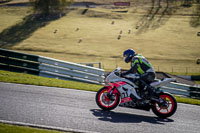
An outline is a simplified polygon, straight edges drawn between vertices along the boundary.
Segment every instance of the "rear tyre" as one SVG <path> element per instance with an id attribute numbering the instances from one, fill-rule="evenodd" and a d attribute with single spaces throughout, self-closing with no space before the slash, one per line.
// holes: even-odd
<path id="1" fill-rule="evenodd" d="M 107 95 L 108 94 L 107 90 L 108 92 L 108 88 L 106 87 L 104 87 L 102 88 L 97 92 L 96 97 L 96 102 L 99 107 L 104 110 L 111 110 L 117 107 L 120 101 L 120 98 L 118 94 L 115 94 L 113 93 L 110 99 Z"/>
<path id="2" fill-rule="evenodd" d="M 175 98 L 171 95 L 166 93 L 162 93 L 161 95 L 160 93 L 160 98 L 162 98 L 165 102 L 164 106 L 163 104 L 160 105 L 156 102 L 153 103 L 152 109 L 153 113 L 159 117 L 164 118 L 172 116 L 176 111 L 177 107 L 177 103 Z"/>

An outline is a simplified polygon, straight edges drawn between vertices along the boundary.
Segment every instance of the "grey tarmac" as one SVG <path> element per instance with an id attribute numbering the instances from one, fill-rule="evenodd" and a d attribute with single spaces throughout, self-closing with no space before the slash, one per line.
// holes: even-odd
<path id="1" fill-rule="evenodd" d="M 178 104 L 178 108 L 176 113 L 171 117 L 167 119 L 162 119 L 155 116 L 152 111 L 145 111 L 121 107 L 118 107 L 112 111 L 103 111 L 97 106 L 95 102 L 95 98 L 96 92 L 84 91 L 71 89 L 51 87 L 28 85 L 17 84 L 9 83 L 4 83 L 0 82 L 0 122 L 14 123 L 32 125 L 40 126 L 44 128 L 46 127 L 53 128 L 58 130 L 60 129 L 78 132 L 91 132 L 114 133 L 126 133 L 130 132 L 141 133 L 200 133 L 200 106 L 184 104 Z"/>

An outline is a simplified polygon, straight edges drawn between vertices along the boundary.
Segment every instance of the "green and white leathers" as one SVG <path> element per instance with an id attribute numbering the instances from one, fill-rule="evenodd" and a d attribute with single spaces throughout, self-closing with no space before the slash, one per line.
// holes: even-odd
<path id="1" fill-rule="evenodd" d="M 147 72 L 151 72 L 155 73 L 155 72 L 152 66 L 145 58 L 146 57 L 141 56 L 143 55 L 138 54 L 134 56 L 131 63 L 131 67 L 134 68 L 134 71 L 141 75 Z"/>

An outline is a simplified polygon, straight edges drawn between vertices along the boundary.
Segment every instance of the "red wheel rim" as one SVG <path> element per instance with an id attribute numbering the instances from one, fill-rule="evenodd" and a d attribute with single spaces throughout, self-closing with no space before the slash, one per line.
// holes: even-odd
<path id="1" fill-rule="evenodd" d="M 107 96 L 108 92 L 107 93 L 107 89 L 104 89 L 99 93 L 98 100 L 101 105 L 102 106 L 108 108 L 112 108 L 112 107 L 116 105 L 114 104 L 116 104 L 118 100 L 118 96 L 116 94 L 112 94 L 112 97 L 114 100 L 109 99 Z"/>
<path id="2" fill-rule="evenodd" d="M 165 102 L 166 100 L 167 106 L 163 107 L 164 106 L 159 106 L 158 103 L 155 103 L 156 110 L 160 113 L 163 114 L 167 114 L 173 111 L 174 107 L 174 103 L 175 105 L 174 101 L 170 96 L 166 95 L 160 95 L 160 99 L 161 97 Z"/>

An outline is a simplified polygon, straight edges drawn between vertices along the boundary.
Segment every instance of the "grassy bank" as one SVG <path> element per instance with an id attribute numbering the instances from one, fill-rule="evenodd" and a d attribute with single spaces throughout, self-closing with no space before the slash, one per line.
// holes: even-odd
<path id="1" fill-rule="evenodd" d="M 56 87 L 69 88 L 82 90 L 93 91 L 98 91 L 98 90 L 103 87 L 100 85 L 88 84 L 79 82 L 69 81 L 62 80 L 49 78 L 42 77 L 26 74 L 22 73 L 18 73 L 5 71 L 0 70 L 0 82 L 18 83 L 23 84 L 37 85 L 44 86 Z M 176 96 L 177 103 L 178 102 L 191 104 L 200 105 L 200 100 L 188 98 L 185 98 Z"/>
<path id="2" fill-rule="evenodd" d="M 57 79 L 48 78 L 37 76 L 31 75 L 29 74 L 19 73 L 4 71 L 0 70 L 0 81 L 3 82 L 16 83 L 25 84 L 34 85 L 45 86 L 54 87 L 69 88 L 82 90 L 95 91 L 96 91 L 102 87 L 103 86 L 92 84 L 83 83 L 79 82 L 69 81 Z"/>
<path id="3" fill-rule="evenodd" d="M 56 20 L 45 22 L 40 19 L 40 23 L 30 20 L 27 23 L 27 17 L 30 13 L 30 7 L 0 7 L 0 33 L 3 38 L 0 46 L 28 53 L 30 53 L 78 63 L 83 62 L 102 62 L 104 69 L 113 69 L 117 66 L 122 66 L 124 69 L 130 67 L 122 61 L 122 52 L 128 48 L 133 48 L 137 53 L 141 53 L 150 60 L 156 70 L 170 72 L 174 71 L 181 72 L 199 72 L 199 67 L 196 63 L 196 59 L 199 58 L 200 45 L 199 44 L 199 38 L 196 33 L 199 32 L 199 27 L 195 27 L 190 24 L 194 17 L 196 17 L 194 11 L 193 13 L 194 6 L 184 8 L 178 3 L 171 3 L 170 1 L 168 6 L 163 2 L 160 8 L 157 7 L 157 3 L 155 3 L 153 8 L 151 2 L 144 4 L 143 1 L 137 1 L 131 5 L 131 7 L 124 9 L 116 9 L 111 6 L 102 6 L 94 8 L 85 9 L 85 7 L 75 8 L 67 11 L 66 16 Z M 119 12 L 122 10 L 127 12 Z M 14 40 L 8 38 L 16 38 Z M 15 37 L 19 35 L 21 37 Z M 119 35 L 121 36 L 119 40 Z"/>
<path id="4" fill-rule="evenodd" d="M 0 133 L 63 133 L 65 132 L 61 132 L 50 130 L 46 130 L 35 128 L 28 127 L 22 126 L 17 126 L 13 125 L 5 124 L 0 123 Z M 70 133 L 69 131 L 68 133 Z"/>
<path id="5" fill-rule="evenodd" d="M 200 105 L 200 100 L 189 98 L 184 98 L 179 96 L 175 96 L 175 97 L 177 101 L 177 102 L 182 103 L 191 104 L 196 105 Z"/>

